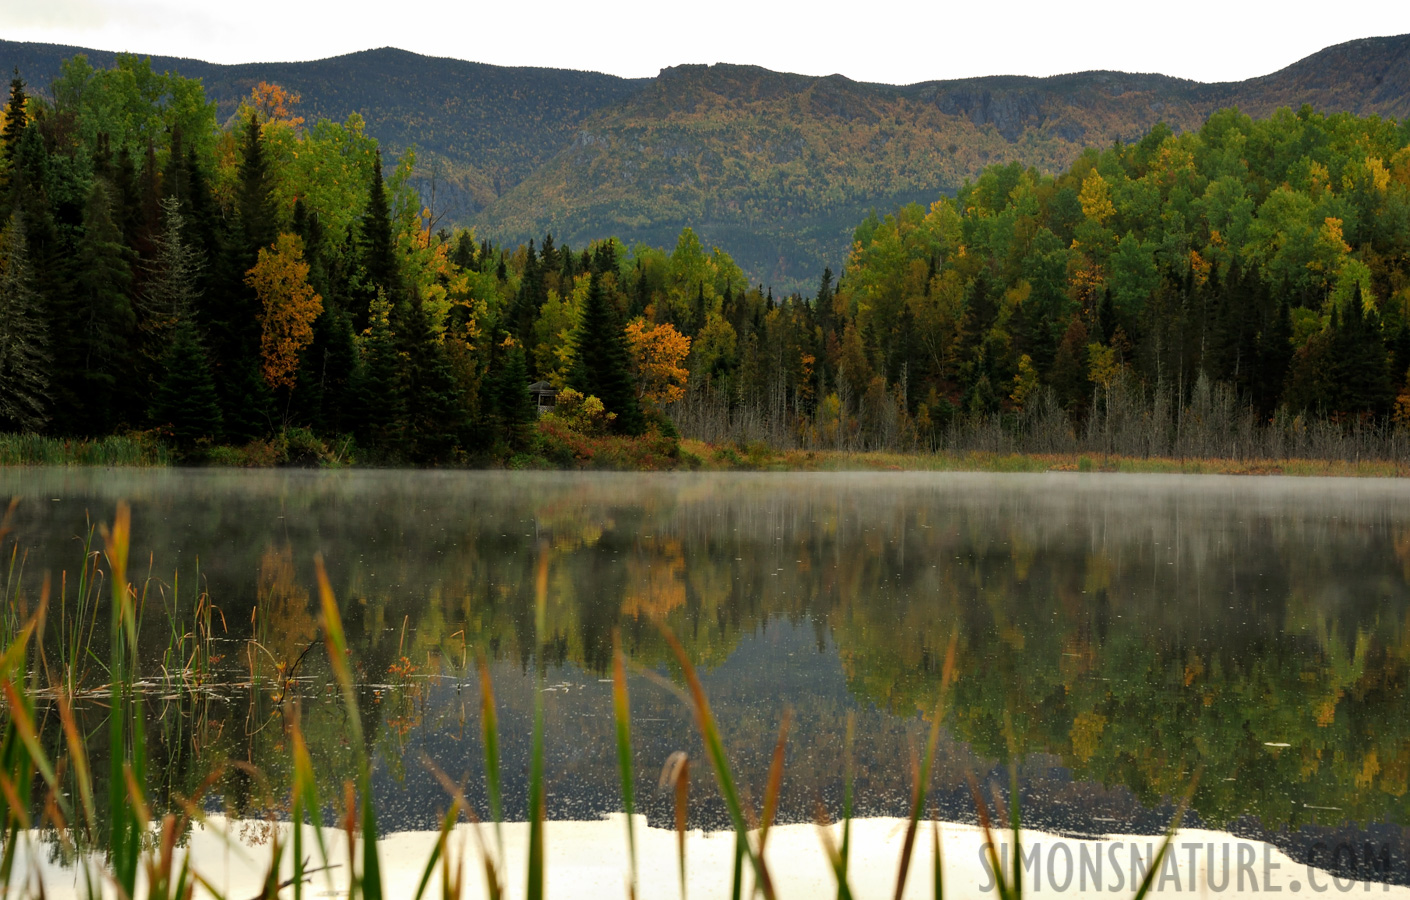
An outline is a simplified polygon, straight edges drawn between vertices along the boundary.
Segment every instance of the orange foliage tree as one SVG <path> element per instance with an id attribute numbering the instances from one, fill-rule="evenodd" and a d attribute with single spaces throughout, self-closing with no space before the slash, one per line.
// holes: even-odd
<path id="1" fill-rule="evenodd" d="M 252 88 L 248 103 L 260 116 L 263 122 L 283 121 L 295 128 L 304 122 L 303 118 L 292 114 L 291 107 L 300 102 L 301 94 L 289 92 L 279 85 L 261 81 Z"/>
<path id="2" fill-rule="evenodd" d="M 626 327 L 626 335 L 630 347 L 638 394 L 658 407 L 683 399 L 689 372 L 683 364 L 690 351 L 691 338 L 678 332 L 670 323 L 648 326 L 644 319 L 636 319 Z"/>
<path id="3" fill-rule="evenodd" d="M 292 389 L 295 385 L 299 354 L 313 341 L 313 323 L 322 311 L 322 298 L 308 283 L 309 264 L 304 261 L 302 239 L 295 234 L 281 234 L 272 246 L 260 249 L 257 264 L 246 273 L 246 281 L 256 292 L 262 304 L 262 370 L 266 381 L 272 388 L 283 386 Z"/>

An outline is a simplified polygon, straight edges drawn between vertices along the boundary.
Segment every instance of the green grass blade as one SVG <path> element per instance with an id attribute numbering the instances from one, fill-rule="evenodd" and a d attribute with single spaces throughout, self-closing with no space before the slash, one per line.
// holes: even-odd
<path id="1" fill-rule="evenodd" d="M 1177 809 L 1176 813 L 1167 829 L 1165 837 L 1142 882 L 1133 896 L 1133 900 L 1143 900 L 1150 891 L 1157 873 L 1161 867 L 1164 859 L 1168 853 L 1180 824 L 1191 801 L 1201 775 L 1197 773 L 1186 796 Z"/>
<path id="2" fill-rule="evenodd" d="M 544 663 L 542 657 L 542 648 L 546 635 L 546 616 L 548 559 L 545 551 L 541 549 L 537 569 L 535 585 L 535 646 L 537 655 L 535 685 L 533 733 L 530 769 L 528 818 L 530 827 L 526 885 L 526 900 L 544 900 L 544 819 L 545 815 L 544 778 Z"/>
<path id="3" fill-rule="evenodd" d="M 443 818 L 439 831 L 437 841 L 426 863 L 413 900 L 422 900 L 436 866 L 446 852 L 448 836 L 460 816 L 460 810 L 458 801 L 452 801 L 451 807 Z"/>
<path id="4" fill-rule="evenodd" d="M 933 822 L 932 835 L 933 888 L 933 894 L 934 900 L 943 900 L 944 896 L 943 879 L 943 865 L 940 834 L 940 826 L 938 820 Z"/>
<path id="5" fill-rule="evenodd" d="M 748 845 L 747 836 L 749 829 L 740 798 L 717 725 L 696 672 L 683 646 L 673 632 L 663 623 L 658 623 L 662 633 L 681 667 L 687 681 L 698 728 L 701 732 L 716 780 L 726 804 L 736 834 L 745 836 L 745 851 L 755 875 L 757 888 L 762 892 L 767 900 L 774 900 L 774 889 L 766 867 L 761 857 Z"/>
<path id="6" fill-rule="evenodd" d="M 931 769 L 938 742 L 940 728 L 944 717 L 948 689 L 954 670 L 958 633 L 952 634 L 942 671 L 940 694 L 932 722 L 924 755 L 916 773 L 916 779 L 913 789 L 912 807 L 904 842 L 894 894 L 895 900 L 902 900 L 919 826 L 920 817 L 925 805 Z"/>
<path id="7" fill-rule="evenodd" d="M 855 710 L 849 710 L 847 715 L 844 750 L 844 776 L 843 827 L 840 854 L 841 872 L 845 876 L 848 870 L 852 817 L 853 813 L 854 771 Z M 839 882 L 839 892 L 846 887 L 845 880 Z M 850 888 L 846 892 L 850 897 Z"/>
<path id="8" fill-rule="evenodd" d="M 500 764 L 497 711 L 493 686 L 487 659 L 480 653 L 478 661 L 481 695 L 481 725 L 487 793 L 491 816 L 495 826 L 497 849 L 502 860 L 503 854 L 503 843 L 502 828 L 503 814 L 500 783 Z"/>

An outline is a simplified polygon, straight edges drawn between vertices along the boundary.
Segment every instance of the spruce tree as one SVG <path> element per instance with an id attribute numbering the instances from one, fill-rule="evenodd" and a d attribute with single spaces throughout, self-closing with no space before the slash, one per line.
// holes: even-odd
<path id="1" fill-rule="evenodd" d="M 370 306 L 380 290 L 391 303 L 400 301 L 402 285 L 393 239 L 390 204 L 382 173 L 382 159 L 379 148 L 375 155 L 369 199 L 361 222 L 362 262 L 366 282 L 359 306 L 354 312 L 354 325 L 359 332 L 367 326 Z"/>
<path id="2" fill-rule="evenodd" d="M 279 234 L 279 221 L 272 191 L 272 179 L 264 153 L 261 128 L 257 115 L 251 115 L 246 125 L 235 195 L 235 220 L 215 282 L 219 296 L 211 298 L 212 337 L 219 336 L 213 345 L 226 435 L 233 439 L 248 440 L 268 433 L 273 419 L 273 397 L 260 371 L 261 304 L 254 290 L 245 282 L 245 273 L 257 263 L 259 250 L 272 245 Z"/>
<path id="3" fill-rule="evenodd" d="M 28 124 L 26 106 L 28 102 L 24 84 L 16 67 L 10 86 L 10 94 L 5 109 L 4 129 L 0 131 L 0 195 L 0 209 L 9 210 L 8 198 L 12 171 L 19 141 Z"/>
<path id="4" fill-rule="evenodd" d="M 493 386 L 493 401 L 496 438 L 515 452 L 522 451 L 528 447 L 537 413 L 533 397 L 529 393 L 529 376 L 523 349 L 516 345 L 500 348 L 499 367 Z"/>
<path id="5" fill-rule="evenodd" d="M 1271 414 L 1281 400 L 1291 361 L 1293 356 L 1291 319 L 1287 301 L 1284 297 L 1278 304 L 1277 309 L 1266 328 L 1260 333 L 1257 352 L 1258 360 L 1258 405 L 1261 412 L 1266 416 Z"/>
<path id="6" fill-rule="evenodd" d="M 50 372 L 49 338 L 29 264 L 26 236 L 19 214 L 11 214 L 8 225 L 0 235 L 0 430 L 31 432 L 41 430 L 48 418 Z"/>
<path id="7" fill-rule="evenodd" d="M 1365 311 L 1359 284 L 1342 312 L 1339 325 L 1332 331 L 1331 358 L 1332 410 L 1351 416 L 1366 414 L 1380 415 L 1386 412 L 1394 395 L 1391 386 L 1386 348 L 1380 334 L 1379 322 L 1373 311 L 1370 315 Z"/>
<path id="8" fill-rule="evenodd" d="M 133 382 L 137 375 L 134 361 L 136 318 L 128 293 L 132 278 L 126 248 L 112 213 L 111 188 L 100 178 L 94 181 L 85 211 L 83 234 L 72 262 L 70 286 L 59 309 L 63 324 L 55 336 L 55 428 L 66 434 L 97 435 L 108 433 L 123 421 L 134 423 L 140 419 L 140 409 L 132 407 L 140 389 Z"/>
<path id="9" fill-rule="evenodd" d="M 401 393 L 404 399 L 405 447 L 409 460 L 418 463 L 434 463 L 448 460 L 457 446 L 462 424 L 455 380 L 441 342 L 420 299 L 416 298 L 397 305 L 394 331 L 399 356 L 403 362 Z"/>
<path id="10" fill-rule="evenodd" d="M 188 315 L 175 325 L 171 340 L 161 360 L 161 377 L 156 383 L 150 413 L 151 420 L 178 448 L 188 451 L 200 444 L 219 442 L 223 436 L 222 414 L 209 360 L 201 343 L 194 323 Z"/>
<path id="11" fill-rule="evenodd" d="M 391 305 L 380 290 L 369 308 L 369 327 L 361 342 L 363 358 L 357 390 L 364 400 L 366 413 L 356 422 L 358 441 L 386 456 L 395 456 L 401 452 L 404 426 L 404 399 L 401 389 L 400 368 L 395 337 L 391 325 Z"/>
<path id="12" fill-rule="evenodd" d="M 620 432 L 633 435 L 642 434 L 645 425 L 630 373 L 630 358 L 623 329 L 614 304 L 604 295 L 598 274 L 594 273 L 590 280 L 588 292 L 573 339 L 574 359 L 570 380 L 572 387 L 586 396 L 595 396 L 601 400 L 606 410 L 617 415 L 613 426 Z"/>

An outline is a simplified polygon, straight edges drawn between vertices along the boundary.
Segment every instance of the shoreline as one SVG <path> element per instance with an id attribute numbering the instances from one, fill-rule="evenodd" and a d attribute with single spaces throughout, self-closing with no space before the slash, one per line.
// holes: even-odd
<path id="1" fill-rule="evenodd" d="M 1043 473 L 1047 472 L 1321 477 L 1410 478 L 1410 460 L 1358 460 L 1302 458 L 1141 457 L 1087 452 L 1051 453 L 978 451 L 873 451 L 778 449 L 761 442 L 712 444 L 694 439 L 630 438 L 606 437 L 589 440 L 568 459 L 552 459 L 541 453 L 518 454 L 507 459 L 484 458 L 461 465 L 416 467 L 430 470 L 677 471 L 869 472 L 882 471 L 1004 473 Z M 405 466 L 361 462 L 327 449 L 299 454 L 263 441 L 242 447 L 219 446 L 197 462 L 183 462 L 178 454 L 147 435 L 117 436 L 90 440 L 34 437 L 7 441 L 0 434 L 0 468 L 57 468 L 364 469 L 409 468 Z"/>

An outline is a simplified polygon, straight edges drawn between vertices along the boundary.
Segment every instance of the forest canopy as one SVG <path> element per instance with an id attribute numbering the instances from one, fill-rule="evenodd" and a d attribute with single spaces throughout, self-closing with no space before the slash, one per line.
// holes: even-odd
<path id="1" fill-rule="evenodd" d="M 1283 110 L 1263 121 L 1225 109 L 1191 133 L 1158 126 L 1138 142 L 1091 150 L 1054 177 L 1015 164 L 992 167 L 954 196 L 861 221 L 840 278 L 825 270 L 814 295 L 778 297 L 687 227 L 670 249 L 603 241 L 575 250 L 546 237 L 517 247 L 496 246 L 467 229 L 447 230 L 411 184 L 415 151 L 386 161 L 360 119 L 304 121 L 296 95 L 264 82 L 222 123 L 197 80 L 153 72 L 146 61 L 126 55 L 105 71 L 71 59 L 44 101 L 14 78 L 0 131 L 0 430 L 84 437 L 145 430 L 187 454 L 295 433 L 306 443 L 355 443 L 364 459 L 432 464 L 538 453 L 557 431 L 539 421 L 527 385 L 544 380 L 567 400 L 556 421 L 570 433 L 675 436 L 677 428 L 706 436 L 761 422 L 774 440 L 807 446 L 929 448 L 958 423 L 1055 409 L 1076 430 L 1118 396 L 1176 408 L 1217 384 L 1265 424 L 1281 417 L 1389 427 L 1410 425 L 1410 128 L 1386 119 Z"/>

